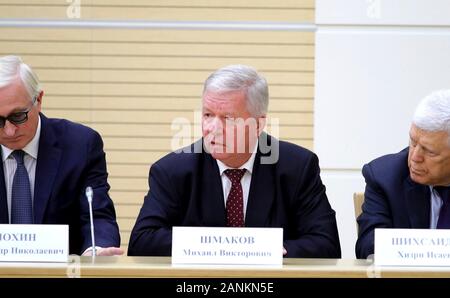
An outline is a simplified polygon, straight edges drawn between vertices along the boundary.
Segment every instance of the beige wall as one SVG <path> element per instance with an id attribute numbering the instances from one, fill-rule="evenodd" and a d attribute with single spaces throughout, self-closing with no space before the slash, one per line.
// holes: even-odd
<path id="1" fill-rule="evenodd" d="M 312 149 L 313 139 L 314 43 L 314 33 L 297 30 L 206 30 L 156 28 L 148 29 L 104 28 L 87 27 L 78 29 L 54 26 L 0 27 L 0 55 L 18 54 L 35 69 L 42 82 L 45 92 L 43 111 L 49 117 L 62 117 L 88 125 L 98 130 L 104 139 L 110 177 L 111 195 L 116 205 L 123 246 L 127 245 L 130 232 L 148 188 L 147 179 L 149 167 L 153 162 L 171 150 L 171 139 L 178 130 L 171 130 L 171 123 L 177 116 L 194 121 L 194 110 L 199 108 L 203 81 L 209 73 L 223 65 L 240 63 L 252 65 L 260 70 L 267 78 L 270 86 L 270 116 L 280 119 L 279 137 Z M 101 0 L 81 1 L 81 19 L 67 19 L 66 11 L 69 4 L 64 0 L 7 1 L 0 0 L 0 20 L 36 18 L 45 21 L 120 20 L 125 26 L 127 21 L 216 22 L 270 22 L 313 23 L 314 1 L 304 0 L 229 1 L 135 0 Z"/>

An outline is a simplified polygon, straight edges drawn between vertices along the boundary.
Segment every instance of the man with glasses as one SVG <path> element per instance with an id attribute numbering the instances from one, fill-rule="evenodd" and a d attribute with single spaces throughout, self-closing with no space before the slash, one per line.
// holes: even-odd
<path id="1" fill-rule="evenodd" d="M 102 139 L 98 133 L 88 127 L 65 120 L 47 118 L 40 112 L 44 93 L 34 72 L 16 56 L 0 57 L 0 134 L 1 154 L 3 165 L 0 169 L 0 224 L 69 224 L 69 253 L 91 255 L 92 241 L 91 243 L 89 208 L 85 193 L 86 187 L 90 186 L 93 190 L 93 211 L 96 248 L 97 255 L 110 255 L 121 254 L 119 233 L 113 203 L 108 194 L 107 171 Z"/>

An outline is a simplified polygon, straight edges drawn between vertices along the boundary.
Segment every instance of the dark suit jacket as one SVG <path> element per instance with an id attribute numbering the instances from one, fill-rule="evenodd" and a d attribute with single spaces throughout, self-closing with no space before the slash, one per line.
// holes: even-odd
<path id="1" fill-rule="evenodd" d="M 362 172 L 366 182 L 365 199 L 362 208 L 362 213 L 357 219 L 359 227 L 359 236 L 356 245 L 356 254 L 357 258 L 365 258 L 374 253 L 374 228 L 429 228 L 430 224 L 431 194 L 428 186 L 419 184 L 411 180 L 407 163 L 408 155 L 408 148 L 406 148 L 399 153 L 383 156 L 374 160 L 364 166 Z"/>
<path id="2" fill-rule="evenodd" d="M 284 245 L 288 252 L 287 257 L 308 257 L 339 258 L 341 254 L 335 216 L 325 193 L 325 188 L 320 179 L 317 155 L 303 148 L 286 142 L 279 142 L 279 161 L 274 164 L 261 164 L 263 154 L 258 150 L 256 156 L 251 181 L 245 223 L 245 227 L 284 227 Z M 203 226 L 222 227 L 226 226 L 226 214 L 221 180 L 216 160 L 202 150 L 202 153 L 171 153 L 151 166 L 149 177 L 150 188 L 131 234 L 128 255 L 171 255 L 172 226 Z M 202 140 L 191 145 L 189 152 L 194 152 L 194 147 L 201 148 Z M 279 141 L 272 139 L 272 144 Z"/>
<path id="3" fill-rule="evenodd" d="M 102 139 L 99 134 L 90 128 L 61 119 L 48 119 L 41 113 L 41 131 L 35 177 L 35 185 L 33 206 L 34 212 L 34 223 L 39 224 L 69 224 L 69 250 L 71 254 L 80 254 L 91 245 L 89 211 L 87 200 L 85 196 L 85 187 L 90 186 L 94 189 L 93 208 L 96 242 L 97 246 L 107 247 L 120 245 L 120 238 L 113 203 L 108 194 L 109 186 L 107 182 L 107 176 L 105 156 Z M 0 223 L 9 223 L 3 166 L 0 166 Z"/>

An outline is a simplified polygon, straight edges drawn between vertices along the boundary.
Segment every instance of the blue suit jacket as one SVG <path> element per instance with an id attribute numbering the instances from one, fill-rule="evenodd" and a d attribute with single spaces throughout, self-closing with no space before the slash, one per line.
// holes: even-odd
<path id="1" fill-rule="evenodd" d="M 107 182 L 107 176 L 105 156 L 102 139 L 98 133 L 88 127 L 65 120 L 57 119 L 49 119 L 40 113 L 41 123 L 41 131 L 35 177 L 34 202 L 33 201 L 34 219 L 35 224 L 69 224 L 69 250 L 71 254 L 80 254 L 91 245 L 89 211 L 87 200 L 85 196 L 85 187 L 90 186 L 94 189 L 93 208 L 96 242 L 97 246 L 107 247 L 120 245 L 120 237 L 113 204 L 108 194 L 109 186 Z M 3 166 L 0 166 L 0 223 L 9 223 Z"/>
<path id="2" fill-rule="evenodd" d="M 246 227 L 284 227 L 284 245 L 288 252 L 287 257 L 308 257 L 339 258 L 341 254 L 335 215 L 328 201 L 320 176 L 317 156 L 304 148 L 285 142 L 279 142 L 279 161 L 274 164 L 262 164 L 260 159 L 263 155 L 259 150 L 256 155 L 251 181 L 245 223 Z M 226 214 L 221 180 L 216 160 L 202 150 L 202 153 L 171 153 L 152 165 L 149 176 L 149 184 L 150 188 L 131 234 L 128 255 L 171 255 L 172 226 L 206 226 L 221 227 L 226 226 Z M 201 148 L 202 139 L 191 146 L 190 152 L 194 152 L 194 147 Z"/>
<path id="3" fill-rule="evenodd" d="M 359 233 L 358 239 L 356 245 L 356 254 L 357 258 L 365 258 L 374 252 L 374 228 L 429 228 L 430 224 L 430 213 L 431 205 L 430 198 L 431 194 L 428 186 L 419 184 L 411 180 L 407 163 L 408 153 L 408 148 L 406 148 L 398 153 L 380 157 L 365 165 L 362 171 L 366 181 L 365 198 L 362 208 L 362 214 L 358 217 Z"/>

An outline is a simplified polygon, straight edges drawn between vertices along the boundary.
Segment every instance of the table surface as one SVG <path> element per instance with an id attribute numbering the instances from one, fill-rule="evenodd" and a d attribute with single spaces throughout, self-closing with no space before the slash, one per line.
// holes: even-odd
<path id="1" fill-rule="evenodd" d="M 70 256 L 71 262 L 65 263 L 0 262 L 0 277 L 138 277 L 175 278 L 305 278 L 353 278 L 386 277 L 450 277 L 450 267 L 375 267 L 370 260 L 338 259 L 283 259 L 283 266 L 217 265 L 171 265 L 171 257 L 129 257 L 125 256 L 103 257 L 86 257 Z"/>

